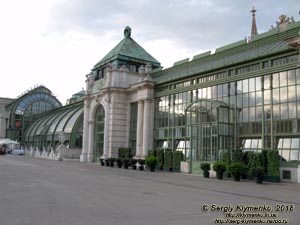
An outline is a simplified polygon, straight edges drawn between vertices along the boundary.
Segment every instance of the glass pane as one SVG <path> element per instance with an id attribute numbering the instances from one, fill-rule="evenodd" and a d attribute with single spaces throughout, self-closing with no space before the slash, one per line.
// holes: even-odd
<path id="1" fill-rule="evenodd" d="M 264 103 L 266 104 L 270 104 L 271 102 L 270 94 L 270 90 L 265 90 L 264 93 Z"/>
<path id="2" fill-rule="evenodd" d="M 248 107 L 249 105 L 248 98 L 248 94 L 243 94 L 243 107 Z"/>
<path id="3" fill-rule="evenodd" d="M 251 92 L 255 91 L 255 87 L 256 89 L 255 84 L 255 78 L 251 78 L 250 80 L 249 78 L 249 92 Z"/>
<path id="4" fill-rule="evenodd" d="M 290 150 L 282 150 L 281 152 L 281 156 L 285 161 L 289 161 L 289 156 Z"/>
<path id="5" fill-rule="evenodd" d="M 256 77 L 255 80 L 255 90 L 257 91 L 261 91 L 261 86 L 262 88 L 261 83 L 261 79 L 263 78 L 259 77 Z"/>
<path id="6" fill-rule="evenodd" d="M 299 146 L 299 141 L 300 139 L 298 138 L 292 138 L 291 143 L 291 149 L 299 149 L 300 145 Z"/>
<path id="7" fill-rule="evenodd" d="M 298 161 L 299 159 L 299 150 L 291 150 L 290 153 L 290 160 L 293 161 Z"/>
<path id="8" fill-rule="evenodd" d="M 295 86 L 289 86 L 288 89 L 287 93 L 288 91 L 288 100 L 291 101 L 296 101 L 296 90 Z"/>
<path id="9" fill-rule="evenodd" d="M 299 84 L 300 84 L 300 68 L 296 69 L 296 83 Z"/>
<path id="10" fill-rule="evenodd" d="M 256 103 L 255 92 L 251 92 L 250 94 L 249 92 L 249 106 L 255 106 Z"/>
<path id="11" fill-rule="evenodd" d="M 257 91 L 256 94 L 256 105 L 261 105 L 262 101 L 262 92 L 261 91 Z"/>
<path id="12" fill-rule="evenodd" d="M 272 83 L 273 87 L 274 88 L 279 87 L 279 81 L 280 83 L 279 78 L 279 73 L 275 73 L 274 75 L 273 73 L 273 85 Z"/>
<path id="13" fill-rule="evenodd" d="M 279 103 L 280 99 L 280 92 L 278 87 L 277 89 L 273 89 L 273 103 Z"/>
<path id="14" fill-rule="evenodd" d="M 282 148 L 285 149 L 290 149 L 291 145 L 291 139 L 289 138 L 284 138 L 283 140 L 283 144 Z"/>
<path id="15" fill-rule="evenodd" d="M 273 118 L 276 119 L 280 118 L 280 115 L 279 104 L 275 104 L 277 105 L 273 105 Z"/>
<path id="16" fill-rule="evenodd" d="M 255 121 L 256 114 L 255 111 L 255 107 L 250 107 L 249 110 L 249 121 Z"/>
<path id="17" fill-rule="evenodd" d="M 237 94 L 239 94 L 243 93 L 243 85 L 242 81 L 237 81 Z"/>
<path id="18" fill-rule="evenodd" d="M 281 118 L 288 118 L 288 112 L 287 114 L 288 110 L 288 105 L 286 102 L 285 104 L 281 104 L 280 106 L 281 114 Z"/>
<path id="19" fill-rule="evenodd" d="M 281 87 L 286 86 L 287 86 L 287 73 L 285 70 L 284 72 L 280 72 L 280 76 L 279 74 L 280 78 L 280 85 Z"/>
<path id="20" fill-rule="evenodd" d="M 287 102 L 287 87 L 283 87 L 281 88 L 280 89 L 280 102 L 282 103 L 283 102 Z"/>
<path id="21" fill-rule="evenodd" d="M 248 84 L 248 79 L 246 79 L 242 81 L 243 83 L 243 90 L 242 88 L 243 92 L 243 93 L 247 93 L 249 91 Z"/>
<path id="22" fill-rule="evenodd" d="M 292 70 L 288 71 L 288 79 L 287 77 L 288 81 L 288 85 L 294 85 L 296 83 L 295 76 L 295 70 Z"/>
<path id="23" fill-rule="evenodd" d="M 296 111 L 297 107 L 296 102 L 291 102 L 293 103 L 289 103 L 288 106 L 289 107 L 288 110 L 289 118 L 296 118 Z"/>
<path id="24" fill-rule="evenodd" d="M 270 75 L 266 75 L 265 77 L 264 75 L 264 89 L 270 89 Z"/>

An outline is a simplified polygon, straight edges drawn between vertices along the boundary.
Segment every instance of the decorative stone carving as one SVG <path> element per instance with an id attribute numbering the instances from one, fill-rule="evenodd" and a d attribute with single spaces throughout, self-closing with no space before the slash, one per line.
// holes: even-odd
<path id="1" fill-rule="evenodd" d="M 147 63 L 145 67 L 145 71 L 147 75 L 151 73 L 152 69 L 152 65 L 149 63 Z"/>
<path id="2" fill-rule="evenodd" d="M 141 75 L 144 76 L 146 72 L 145 73 L 145 68 L 142 64 L 139 68 L 138 72 L 140 76 Z"/>
<path id="3" fill-rule="evenodd" d="M 129 70 L 126 66 L 126 65 L 123 64 L 120 69 L 122 71 L 129 72 Z"/>
<path id="4" fill-rule="evenodd" d="M 94 77 L 92 73 L 88 74 L 86 76 L 87 79 L 86 80 L 86 88 L 87 94 L 88 94 L 92 93 L 95 83 Z"/>
<path id="5" fill-rule="evenodd" d="M 126 26 L 124 30 L 124 37 L 127 38 L 131 37 L 131 28 L 128 26 Z"/>

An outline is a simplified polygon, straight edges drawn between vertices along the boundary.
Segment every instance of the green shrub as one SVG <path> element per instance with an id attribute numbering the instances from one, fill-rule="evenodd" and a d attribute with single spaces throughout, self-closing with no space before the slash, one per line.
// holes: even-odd
<path id="1" fill-rule="evenodd" d="M 233 157 L 232 161 L 235 162 L 241 162 L 242 160 L 242 150 L 234 150 L 233 153 Z"/>
<path id="2" fill-rule="evenodd" d="M 158 166 L 162 169 L 164 165 L 164 154 L 163 149 L 156 149 L 156 156 L 158 161 L 157 162 L 157 166 Z"/>
<path id="3" fill-rule="evenodd" d="M 213 170 L 217 172 L 222 172 L 223 173 L 226 169 L 226 163 L 218 161 L 217 163 L 216 161 L 213 165 Z"/>
<path id="4" fill-rule="evenodd" d="M 157 164 L 157 157 L 151 156 L 149 156 L 145 158 L 145 162 L 147 166 L 151 167 L 155 167 Z"/>
<path id="5" fill-rule="evenodd" d="M 280 176 L 279 163 L 280 165 L 279 158 L 279 152 L 276 150 L 272 150 L 267 153 L 268 165 L 268 176 Z"/>
<path id="6" fill-rule="evenodd" d="M 216 171 L 216 175 L 218 179 L 223 179 L 223 174 L 226 169 L 226 163 L 224 162 L 215 162 L 213 165 L 213 170 Z"/>
<path id="7" fill-rule="evenodd" d="M 127 159 L 131 158 L 131 152 L 129 148 L 119 148 L 118 153 L 118 158 L 124 159 L 125 158 L 129 158 Z"/>
<path id="8" fill-rule="evenodd" d="M 255 169 L 258 167 L 263 167 L 263 154 L 261 153 L 249 152 L 248 155 L 248 174 L 251 175 L 255 175 Z"/>
<path id="9" fill-rule="evenodd" d="M 204 162 L 200 164 L 200 166 L 201 170 L 205 171 L 209 171 L 210 169 L 210 163 L 206 162 Z"/>
<path id="10" fill-rule="evenodd" d="M 156 157 L 156 149 L 152 149 L 154 150 L 149 150 L 148 152 L 148 156 L 152 156 Z"/>
<path id="11" fill-rule="evenodd" d="M 172 168 L 178 170 L 180 170 L 180 166 L 182 160 L 183 162 L 183 153 L 180 151 L 174 151 L 173 153 Z"/>
<path id="12" fill-rule="evenodd" d="M 225 164 L 230 164 L 231 162 L 231 155 L 229 151 L 225 151 L 227 152 L 222 152 L 220 157 L 220 161 L 227 163 Z"/>
<path id="13" fill-rule="evenodd" d="M 257 176 L 264 176 L 264 168 L 261 166 L 259 166 L 255 168 L 254 171 L 254 175 Z"/>
<path id="14" fill-rule="evenodd" d="M 172 150 L 170 149 L 165 149 L 164 158 L 164 167 L 167 168 L 167 169 L 172 168 Z"/>
<path id="15" fill-rule="evenodd" d="M 244 163 L 240 162 L 234 162 L 236 163 L 231 163 L 233 164 L 229 165 L 229 170 L 230 174 L 231 174 L 236 177 L 237 177 L 245 173 L 246 173 L 247 169 L 246 165 Z"/>

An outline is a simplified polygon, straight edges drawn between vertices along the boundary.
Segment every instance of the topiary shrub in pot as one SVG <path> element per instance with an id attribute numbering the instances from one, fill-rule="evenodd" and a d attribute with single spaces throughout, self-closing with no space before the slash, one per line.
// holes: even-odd
<path id="1" fill-rule="evenodd" d="M 261 184 L 262 184 L 262 183 L 264 179 L 264 167 L 260 166 L 259 166 L 255 168 L 254 167 L 254 171 L 256 178 L 256 183 Z"/>
<path id="2" fill-rule="evenodd" d="M 134 170 L 136 170 L 137 166 L 136 167 L 137 160 L 135 159 L 130 159 L 131 168 Z"/>
<path id="3" fill-rule="evenodd" d="M 215 162 L 213 165 L 213 169 L 216 173 L 217 179 L 223 179 L 223 175 L 225 170 L 226 170 L 226 163 L 222 162 Z"/>
<path id="4" fill-rule="evenodd" d="M 206 162 L 204 162 L 200 164 L 201 171 L 202 169 L 203 171 L 203 177 L 208 178 L 209 178 L 210 172 L 209 173 L 210 167 L 210 163 Z"/>
<path id="5" fill-rule="evenodd" d="M 119 158 L 116 160 L 118 168 L 122 168 L 123 162 L 123 160 Z"/>
<path id="6" fill-rule="evenodd" d="M 129 161 L 129 159 L 127 158 L 125 158 L 122 160 L 123 162 L 124 169 L 128 169 Z"/>
<path id="7" fill-rule="evenodd" d="M 109 159 L 105 159 L 105 166 L 108 167 L 110 166 L 110 162 Z"/>
<path id="8" fill-rule="evenodd" d="M 101 158 L 100 159 L 100 165 L 103 166 L 105 165 L 105 160 Z"/>
<path id="9" fill-rule="evenodd" d="M 141 159 L 138 159 L 139 169 L 141 171 L 143 171 L 144 170 L 145 160 Z"/>
<path id="10" fill-rule="evenodd" d="M 157 164 L 157 158 L 153 156 L 149 156 L 145 158 L 145 162 L 148 167 L 149 167 L 151 172 L 154 172 L 155 170 L 155 168 Z"/>
<path id="11" fill-rule="evenodd" d="M 240 178 L 242 174 L 246 171 L 246 165 L 244 163 L 240 162 L 234 162 L 236 163 L 232 163 L 229 167 L 229 171 L 232 175 L 234 179 L 234 181 L 240 181 Z"/>
<path id="12" fill-rule="evenodd" d="M 109 164 L 110 167 L 114 167 L 114 163 L 115 159 L 113 158 L 108 158 Z"/>

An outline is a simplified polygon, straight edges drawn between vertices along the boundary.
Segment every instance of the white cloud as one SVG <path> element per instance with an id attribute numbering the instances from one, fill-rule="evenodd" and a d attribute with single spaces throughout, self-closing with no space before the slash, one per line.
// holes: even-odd
<path id="1" fill-rule="evenodd" d="M 0 96 L 14 98 L 22 92 L 36 84 L 43 84 L 51 90 L 63 103 L 73 94 L 85 87 L 85 76 L 95 64 L 123 38 L 123 30 L 126 25 L 132 26 L 132 37 L 166 68 L 172 66 L 174 62 L 221 46 L 242 39 L 250 34 L 251 16 L 250 11 L 252 2 L 229 0 L 201 1 L 191 0 L 185 1 L 131 0 L 125 1 L 103 0 L 88 0 L 84 1 L 74 0 L 11 0 L 0 2 L 0 25 L 1 29 L 0 42 L 0 69 L 1 79 Z M 297 5 L 299 0 L 276 1 L 266 0 L 264 1 L 253 1 L 257 10 L 257 24 L 259 32 L 267 31 L 271 25 L 274 25 L 279 15 L 283 13 L 294 17 L 299 20 Z"/>

